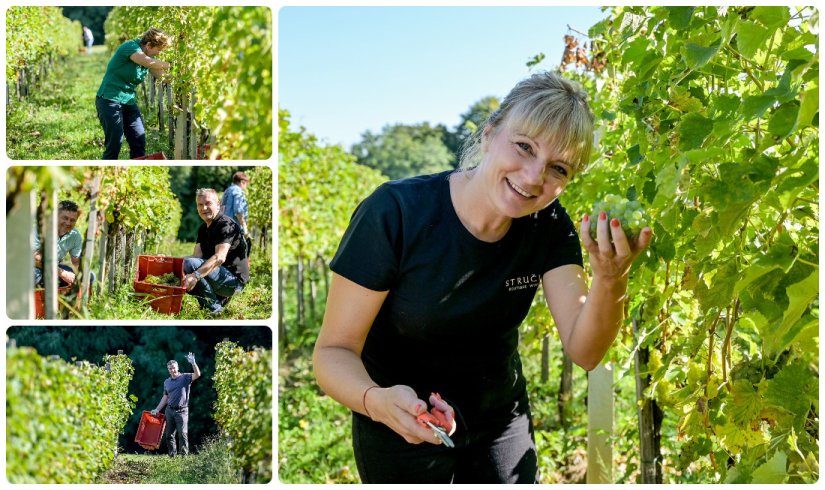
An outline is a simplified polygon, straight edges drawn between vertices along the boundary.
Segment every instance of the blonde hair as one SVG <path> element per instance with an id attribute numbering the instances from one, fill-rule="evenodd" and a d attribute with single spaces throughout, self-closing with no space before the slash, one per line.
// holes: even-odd
<path id="1" fill-rule="evenodd" d="M 478 166 L 482 159 L 482 140 L 484 132 L 489 130 L 489 137 L 493 136 L 505 125 L 533 139 L 542 139 L 559 148 L 560 152 L 573 167 L 573 172 L 578 173 L 588 164 L 593 142 L 594 117 L 587 102 L 587 95 L 578 83 L 551 72 L 544 72 L 535 74 L 519 82 L 503 100 L 498 110 L 492 113 L 484 124 L 466 141 L 461 153 L 460 168 L 466 170 Z"/>
<path id="2" fill-rule="evenodd" d="M 161 49 L 167 49 L 171 44 L 172 38 L 160 30 L 153 27 L 146 31 L 142 36 L 140 43 L 142 45 L 148 44 L 154 47 L 157 47 Z"/>

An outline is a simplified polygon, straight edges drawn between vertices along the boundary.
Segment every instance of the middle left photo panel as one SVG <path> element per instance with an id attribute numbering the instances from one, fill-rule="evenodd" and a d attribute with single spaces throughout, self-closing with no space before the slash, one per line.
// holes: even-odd
<path id="1" fill-rule="evenodd" d="M 11 320 L 44 319 L 203 319 L 240 320 L 269 319 L 272 315 L 272 235 L 272 172 L 267 166 L 52 166 L 18 166 L 7 169 L 6 254 L 6 312 Z"/>

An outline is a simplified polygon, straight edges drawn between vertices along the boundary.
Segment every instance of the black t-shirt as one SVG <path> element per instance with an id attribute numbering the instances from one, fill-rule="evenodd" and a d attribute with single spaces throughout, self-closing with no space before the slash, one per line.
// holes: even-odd
<path id="1" fill-rule="evenodd" d="M 513 220 L 506 236 L 492 244 L 473 237 L 460 221 L 452 205 L 448 179 L 450 172 L 384 183 L 357 207 L 330 267 L 333 271 L 371 290 L 390 291 L 369 332 L 361 355 L 369 375 L 381 386 L 400 384 L 411 386 L 422 400 L 427 400 L 430 392 L 438 392 L 457 409 L 470 427 L 527 411 L 526 387 L 517 350 L 519 326 L 527 314 L 544 272 L 565 264 L 582 264 L 581 246 L 574 225 L 558 200 L 537 214 Z"/>
<path id="2" fill-rule="evenodd" d="M 208 228 L 204 222 L 198 230 L 197 242 L 200 246 L 203 258 L 207 259 L 215 254 L 215 247 L 222 243 L 229 243 L 230 247 L 223 265 L 239 279 L 242 284 L 246 284 L 249 279 L 249 271 L 246 246 L 240 227 L 234 220 L 221 213 L 214 219 Z"/>

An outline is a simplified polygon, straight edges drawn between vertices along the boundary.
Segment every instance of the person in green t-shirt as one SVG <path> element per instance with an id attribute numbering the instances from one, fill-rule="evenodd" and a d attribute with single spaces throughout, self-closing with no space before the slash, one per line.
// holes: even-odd
<path id="1" fill-rule="evenodd" d="M 105 135 L 103 160 L 118 160 L 124 134 L 130 149 L 130 159 L 145 156 L 145 133 L 142 116 L 137 103 L 136 88 L 144 79 L 147 73 L 151 71 L 155 77 L 162 78 L 171 67 L 170 63 L 152 58 L 171 45 L 171 37 L 156 28 L 151 28 L 143 34 L 142 38 L 127 41 L 119 46 L 110 60 L 96 97 L 97 113 Z"/>

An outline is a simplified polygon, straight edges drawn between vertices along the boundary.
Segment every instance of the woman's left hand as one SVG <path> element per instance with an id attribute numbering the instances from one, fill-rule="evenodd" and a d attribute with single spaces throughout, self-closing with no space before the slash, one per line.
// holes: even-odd
<path id="1" fill-rule="evenodd" d="M 590 236 L 590 217 L 585 214 L 582 220 L 580 231 L 583 243 L 590 256 L 590 262 L 594 277 L 599 277 L 605 280 L 621 282 L 626 280 L 631 264 L 640 253 L 649 246 L 652 240 L 652 230 L 648 226 L 642 229 L 638 238 L 632 241 L 627 238 L 618 219 L 611 219 L 609 224 L 605 213 L 601 213 L 598 218 L 596 240 Z"/>

